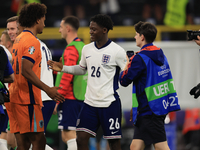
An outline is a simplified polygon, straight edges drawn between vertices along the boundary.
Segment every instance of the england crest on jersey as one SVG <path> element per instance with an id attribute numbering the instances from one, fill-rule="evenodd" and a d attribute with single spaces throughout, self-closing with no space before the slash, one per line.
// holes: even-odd
<path id="1" fill-rule="evenodd" d="M 103 54 L 102 60 L 103 64 L 107 64 L 110 60 L 110 55 Z"/>

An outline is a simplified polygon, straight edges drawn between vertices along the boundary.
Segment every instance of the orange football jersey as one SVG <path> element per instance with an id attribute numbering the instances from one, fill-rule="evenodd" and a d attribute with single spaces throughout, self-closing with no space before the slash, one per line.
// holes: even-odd
<path id="1" fill-rule="evenodd" d="M 12 55 L 12 65 L 14 72 L 15 79 L 13 83 L 11 85 L 9 89 L 10 91 L 10 102 L 14 103 L 23 104 L 39 104 L 42 106 L 41 94 L 41 90 L 29 82 L 21 73 L 22 63 L 22 59 L 26 59 L 30 61 L 34 64 L 32 68 L 33 71 L 40 80 L 41 64 L 41 57 L 40 43 L 36 37 L 30 31 L 26 30 L 24 30 L 16 39 L 13 46 Z"/>

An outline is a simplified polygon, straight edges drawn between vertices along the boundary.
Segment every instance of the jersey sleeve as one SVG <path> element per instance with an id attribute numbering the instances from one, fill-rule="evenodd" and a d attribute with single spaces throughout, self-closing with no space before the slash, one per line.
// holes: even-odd
<path id="1" fill-rule="evenodd" d="M 126 64 L 127 59 L 126 58 L 126 53 L 124 49 L 121 49 L 121 51 L 120 49 L 116 55 L 116 63 L 121 69 L 122 70 L 123 70 Z"/>
<path id="2" fill-rule="evenodd" d="M 85 45 L 82 50 L 82 52 L 81 59 L 79 63 L 80 67 L 86 69 L 87 67 L 86 59 L 85 54 L 85 49 L 86 51 L 85 47 Z"/>
<path id="3" fill-rule="evenodd" d="M 40 43 L 36 38 L 30 41 L 27 41 L 25 45 L 24 44 L 24 48 L 22 54 L 22 59 L 27 59 L 33 63 L 35 63 L 36 59 L 41 56 Z"/>
<path id="4" fill-rule="evenodd" d="M 128 69 L 124 71 L 122 71 L 119 78 L 120 82 L 121 85 L 123 86 L 127 86 L 134 81 L 140 77 L 142 73 L 146 68 L 146 67 L 143 61 L 140 56 L 136 55 L 134 55 L 131 60 L 129 64 L 128 65 Z"/>

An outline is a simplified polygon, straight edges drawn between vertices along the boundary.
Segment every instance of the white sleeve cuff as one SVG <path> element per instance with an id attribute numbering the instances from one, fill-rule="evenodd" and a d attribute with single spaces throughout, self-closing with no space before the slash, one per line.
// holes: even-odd
<path id="1" fill-rule="evenodd" d="M 87 70 L 80 67 L 79 65 L 69 66 L 64 65 L 61 71 L 62 72 L 71 74 L 76 75 L 84 75 L 85 74 Z"/>

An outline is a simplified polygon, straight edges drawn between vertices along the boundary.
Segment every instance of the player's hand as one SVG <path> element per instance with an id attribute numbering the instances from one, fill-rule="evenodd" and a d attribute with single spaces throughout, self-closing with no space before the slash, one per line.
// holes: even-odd
<path id="1" fill-rule="evenodd" d="M 127 61 L 125 66 L 123 70 L 124 71 L 128 69 L 129 59 L 127 55 L 126 56 Z"/>
<path id="2" fill-rule="evenodd" d="M 65 100 L 64 95 L 63 97 L 60 93 L 59 94 L 57 90 L 62 88 L 60 87 L 51 87 L 47 90 L 49 91 L 46 91 L 47 95 L 51 98 L 56 102 L 61 102 L 62 104 Z"/>
<path id="3" fill-rule="evenodd" d="M 193 40 L 197 43 L 196 44 L 200 46 L 200 36 L 198 34 L 197 39 L 199 40 Z M 199 31 L 200 31 L 200 30 L 199 29 Z"/>
<path id="4" fill-rule="evenodd" d="M 196 44 L 200 46 L 200 36 L 197 36 L 198 40 L 195 40 L 195 42 L 198 43 Z"/>
<path id="5" fill-rule="evenodd" d="M 53 115 L 56 115 L 57 113 L 57 108 L 59 104 L 60 103 L 56 103 L 53 113 Z"/>
<path id="6" fill-rule="evenodd" d="M 53 71 L 61 72 L 61 71 L 63 67 L 62 61 L 62 57 L 61 57 L 59 62 L 54 61 L 50 60 L 48 60 L 47 64 L 48 64 L 50 69 L 55 70 Z"/>

